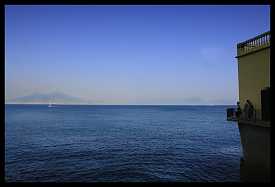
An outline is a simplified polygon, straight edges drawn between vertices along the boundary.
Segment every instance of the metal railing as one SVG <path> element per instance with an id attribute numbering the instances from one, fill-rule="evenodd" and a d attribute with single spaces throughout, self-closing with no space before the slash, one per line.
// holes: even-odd
<path id="1" fill-rule="evenodd" d="M 251 121 L 255 121 L 257 120 L 256 115 L 257 113 L 255 109 L 253 109 L 253 113 L 252 116 L 248 117 L 248 114 L 243 113 L 243 112 L 240 114 L 237 113 L 237 109 L 235 108 L 227 108 L 227 120 L 230 121 L 236 121 L 243 120 L 247 121 L 247 120 Z"/>
<path id="2" fill-rule="evenodd" d="M 237 121 L 236 110 L 235 108 L 227 108 L 227 120 L 230 121 Z"/>
<path id="3" fill-rule="evenodd" d="M 247 117 L 245 114 L 238 115 L 237 113 L 237 109 L 235 108 L 228 108 L 227 111 L 227 121 L 231 121 L 236 122 L 239 124 L 245 124 L 257 126 L 264 127 L 271 127 L 271 122 L 269 121 L 264 121 L 260 119 L 257 119 L 256 116 L 257 113 L 254 109 L 253 111 L 253 115 L 248 118 Z"/>
<path id="4" fill-rule="evenodd" d="M 250 39 L 245 41 L 238 44 L 237 45 L 237 56 L 241 56 L 259 49 L 266 47 L 270 45 L 270 41 L 271 37 L 270 31 L 269 31 L 262 34 Z"/>

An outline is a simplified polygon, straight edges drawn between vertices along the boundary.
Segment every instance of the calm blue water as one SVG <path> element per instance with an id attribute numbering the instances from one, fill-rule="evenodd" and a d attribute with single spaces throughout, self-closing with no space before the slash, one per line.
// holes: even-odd
<path id="1" fill-rule="evenodd" d="M 63 106 L 49 108 L 45 105 L 6 105 L 5 112 L 5 175 L 6 181 L 51 181 L 64 182 L 71 181 L 86 182 L 109 181 L 177 181 L 190 182 L 199 181 L 239 181 L 239 171 L 240 157 L 242 153 L 237 125 L 226 121 L 226 106 Z"/>

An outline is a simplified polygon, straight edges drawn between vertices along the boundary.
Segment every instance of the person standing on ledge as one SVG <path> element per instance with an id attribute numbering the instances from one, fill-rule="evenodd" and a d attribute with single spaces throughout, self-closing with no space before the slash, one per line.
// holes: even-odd
<path id="1" fill-rule="evenodd" d="M 250 101 L 248 100 L 246 100 L 246 102 L 244 106 L 244 111 L 245 119 L 250 120 L 252 119 L 254 111 L 254 107 Z"/>
<path id="2" fill-rule="evenodd" d="M 252 103 L 248 100 L 247 101 L 249 105 L 248 116 L 249 121 L 250 119 L 251 121 L 254 116 L 254 107 Z"/>
<path id="3" fill-rule="evenodd" d="M 240 102 L 237 102 L 237 109 L 236 114 L 236 118 L 239 119 L 242 113 L 241 107 L 240 106 Z"/>

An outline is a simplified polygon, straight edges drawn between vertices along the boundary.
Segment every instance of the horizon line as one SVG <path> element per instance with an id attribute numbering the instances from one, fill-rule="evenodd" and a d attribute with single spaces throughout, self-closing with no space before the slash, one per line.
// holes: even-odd
<path id="1" fill-rule="evenodd" d="M 65 103 L 60 104 L 56 104 L 52 103 L 52 105 L 62 106 L 63 105 L 68 105 L 85 106 L 220 106 L 237 105 L 235 104 L 63 104 Z M 5 105 L 49 105 L 46 103 L 5 103 Z"/>

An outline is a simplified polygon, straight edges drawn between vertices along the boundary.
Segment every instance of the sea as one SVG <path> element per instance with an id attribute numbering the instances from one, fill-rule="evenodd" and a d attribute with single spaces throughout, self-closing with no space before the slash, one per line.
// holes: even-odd
<path id="1" fill-rule="evenodd" d="M 12 182 L 240 182 L 240 158 L 242 154 L 239 131 L 237 124 L 226 120 L 226 109 L 233 106 L 213 106 L 137 105 L 54 105 L 50 107 L 46 105 L 27 105 L 5 104 L 5 182 Z"/>

